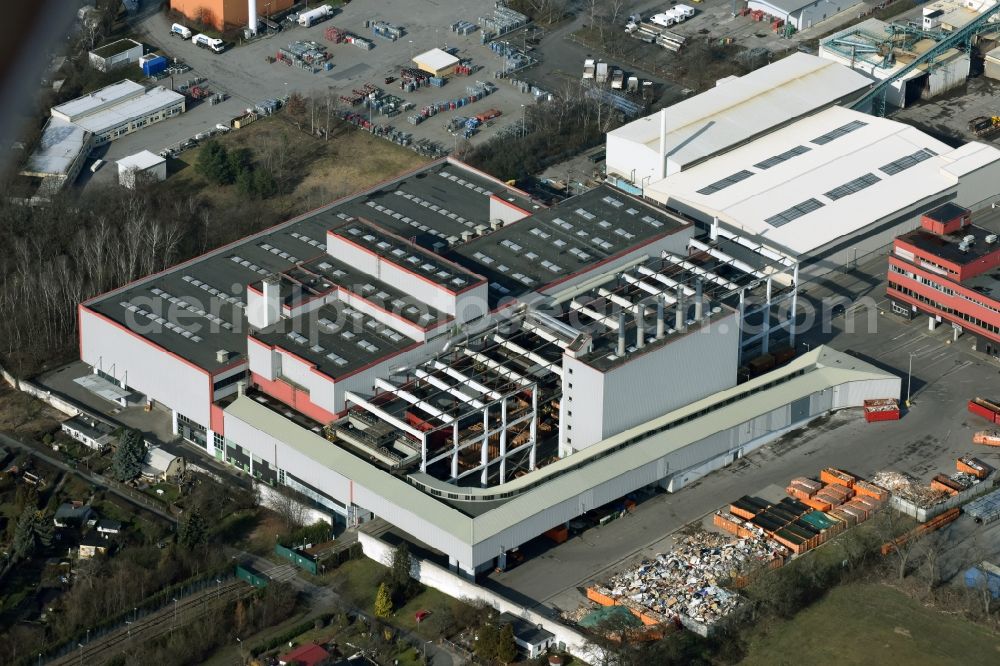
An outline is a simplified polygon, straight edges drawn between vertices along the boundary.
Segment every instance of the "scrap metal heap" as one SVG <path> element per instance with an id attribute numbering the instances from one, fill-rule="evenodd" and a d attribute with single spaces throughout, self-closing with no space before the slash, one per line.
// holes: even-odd
<path id="1" fill-rule="evenodd" d="M 652 560 L 644 560 L 638 567 L 612 577 L 606 588 L 596 588 L 596 592 L 629 609 L 647 624 L 668 622 L 677 619 L 688 627 L 692 621 L 704 625 L 712 625 L 740 608 L 743 599 L 733 589 L 727 589 L 749 571 L 769 566 L 787 556 L 787 550 L 767 539 L 762 531 L 744 539 L 702 530 L 683 538 L 667 553 L 659 554 Z"/>

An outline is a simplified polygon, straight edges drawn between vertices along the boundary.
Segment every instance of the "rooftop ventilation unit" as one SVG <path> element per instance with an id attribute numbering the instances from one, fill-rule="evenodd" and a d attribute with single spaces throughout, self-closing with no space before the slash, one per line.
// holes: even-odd
<path id="1" fill-rule="evenodd" d="M 985 242 L 988 244 L 993 244 L 997 242 L 998 238 L 997 234 L 990 234 L 985 237 Z"/>
<path id="2" fill-rule="evenodd" d="M 975 242 L 975 236 L 970 234 L 964 237 L 962 242 L 968 245 L 973 245 Z"/>
<path id="3" fill-rule="evenodd" d="M 226 350 L 218 350 L 216 353 L 216 359 L 218 363 L 224 363 L 229 360 L 230 352 Z"/>

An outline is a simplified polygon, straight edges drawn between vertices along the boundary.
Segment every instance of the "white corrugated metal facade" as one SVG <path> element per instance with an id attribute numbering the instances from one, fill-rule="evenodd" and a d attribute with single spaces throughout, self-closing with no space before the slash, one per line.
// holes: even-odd
<path id="1" fill-rule="evenodd" d="M 901 380 L 843 354 L 821 347 L 778 372 L 705 398 L 500 487 L 484 489 L 445 487 L 451 492 L 483 497 L 485 493 L 513 493 L 509 501 L 475 517 L 462 514 L 405 481 L 380 471 L 244 396 L 226 410 L 226 437 L 270 464 L 330 495 L 333 499 L 374 513 L 450 557 L 454 565 L 469 573 L 490 565 L 501 552 L 520 545 L 547 530 L 642 487 L 658 482 L 675 491 L 713 469 L 723 466 L 776 437 L 832 409 L 860 406 L 865 399 L 899 396 Z"/>

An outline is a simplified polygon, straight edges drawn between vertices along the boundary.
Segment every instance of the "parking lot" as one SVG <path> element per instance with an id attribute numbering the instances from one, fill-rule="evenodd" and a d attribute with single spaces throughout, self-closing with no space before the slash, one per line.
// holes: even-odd
<path id="1" fill-rule="evenodd" d="M 412 2 L 389 0 L 378 3 L 376 12 L 366 3 L 351 3 L 328 20 L 307 28 L 285 22 L 282 31 L 247 43 L 237 44 L 220 55 L 169 35 L 170 20 L 161 12 L 143 19 L 135 28 L 146 43 L 191 66 L 193 70 L 166 82 L 174 87 L 196 76 L 204 77 L 210 91 L 226 93 L 231 99 L 221 105 L 200 104 L 181 116 L 182 123 L 171 119 L 157 135 L 143 130 L 143 146 L 155 151 L 173 145 L 220 122 L 224 122 L 267 98 L 284 98 L 293 93 L 312 96 L 324 104 L 328 96 L 339 108 L 350 108 L 339 98 L 372 83 L 412 104 L 413 108 L 391 118 L 371 113 L 372 123 L 390 125 L 413 134 L 414 140 L 429 139 L 451 150 L 458 139 L 444 128 L 454 116 L 469 116 L 495 107 L 503 114 L 471 139 L 476 143 L 522 121 L 522 105 L 533 103 L 534 97 L 505 81 L 493 77 L 500 64 L 499 58 L 481 42 L 481 30 L 465 36 L 450 31 L 450 26 L 461 19 L 477 22 L 480 15 L 492 12 L 493 3 L 485 0 L 463 3 L 459 11 L 454 5 L 423 0 Z M 412 67 L 412 57 L 436 47 L 458 49 L 457 56 L 483 68 L 469 76 L 453 76 L 443 88 L 424 86 L 413 92 L 401 92 L 398 82 L 384 84 L 386 77 L 398 77 L 402 67 Z M 325 47 L 332 56 L 333 69 L 312 71 L 267 60 L 294 41 L 313 41 Z M 468 95 L 465 87 L 484 80 L 496 84 L 497 91 L 466 107 L 443 112 L 414 127 L 406 118 L 427 105 Z M 375 47 L 367 51 L 347 43 L 335 44 L 325 39 L 325 30 L 333 25 L 371 41 Z M 365 20 L 380 20 L 405 28 L 405 36 L 394 42 L 374 35 L 365 25 Z M 366 116 L 369 111 L 359 106 L 355 110 Z"/>
<path id="2" fill-rule="evenodd" d="M 798 338 L 800 352 L 823 341 L 840 350 L 853 350 L 868 360 L 901 376 L 905 399 L 909 363 L 912 357 L 912 405 L 898 422 L 866 423 L 859 410 L 845 410 L 808 429 L 785 437 L 673 494 L 658 493 L 621 519 L 585 531 L 556 547 L 542 537 L 522 548 L 528 556 L 525 562 L 507 572 L 491 574 L 485 584 L 525 605 L 552 614 L 577 608 L 584 599 L 582 587 L 669 548 L 676 530 L 700 520 L 733 499 L 785 487 L 793 476 L 815 476 L 825 466 L 841 467 L 866 478 L 883 469 L 904 472 L 927 484 L 936 473 L 954 473 L 956 456 L 971 454 L 1000 469 L 1000 453 L 972 444 L 972 433 L 987 424 L 966 411 L 969 398 L 996 390 L 1000 373 L 1000 362 L 973 351 L 968 336 L 953 342 L 950 325 L 929 332 L 925 316 L 906 322 L 889 313 L 882 286 L 886 268 L 885 257 L 877 257 L 827 287 L 810 286 L 806 290 L 817 299 L 832 294 L 871 296 L 880 307 L 869 332 L 864 311 L 856 313 L 854 333 L 845 331 L 844 314 L 834 318 L 832 331 L 817 330 Z M 964 516 L 954 529 L 962 534 L 977 533 L 976 547 L 981 551 L 980 559 L 1000 554 L 1000 529 L 980 529 Z"/>

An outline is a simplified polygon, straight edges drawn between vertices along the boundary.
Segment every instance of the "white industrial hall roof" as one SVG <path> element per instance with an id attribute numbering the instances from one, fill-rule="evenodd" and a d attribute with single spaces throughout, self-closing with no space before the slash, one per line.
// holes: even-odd
<path id="1" fill-rule="evenodd" d="M 959 178 L 987 165 L 1000 162 L 1000 149 L 980 143 L 971 143 L 955 149 L 906 124 L 834 106 L 699 165 L 647 186 L 646 195 L 661 202 L 686 205 L 801 256 L 888 216 L 892 216 L 958 184 Z"/>
<path id="2" fill-rule="evenodd" d="M 81 118 L 95 113 L 110 105 L 122 102 L 140 95 L 144 92 L 145 87 L 138 83 L 125 79 L 81 97 L 74 99 L 52 108 L 52 115 L 60 117 L 71 122 L 76 122 Z"/>
<path id="3" fill-rule="evenodd" d="M 140 151 L 142 152 L 127 156 L 117 161 L 118 169 L 130 169 L 143 170 L 157 165 L 165 161 L 165 158 L 158 155 L 147 150 Z"/>
<path id="4" fill-rule="evenodd" d="M 157 87 L 148 91 L 142 96 L 126 100 L 107 108 L 79 119 L 76 124 L 98 135 L 108 130 L 154 112 L 162 108 L 183 100 L 185 96 L 162 87 Z"/>
<path id="5" fill-rule="evenodd" d="M 88 131 L 60 118 L 50 117 L 44 128 L 37 148 L 28 160 L 25 171 L 37 174 L 66 175 L 87 145 Z"/>
<path id="6" fill-rule="evenodd" d="M 843 65 L 803 53 L 796 53 L 741 77 L 730 77 L 711 89 L 666 108 L 666 155 L 674 171 L 735 146 L 770 129 L 781 125 L 868 87 L 872 80 Z M 659 113 L 635 121 L 609 133 L 609 139 L 617 138 L 659 151 L 660 117 Z"/>
<path id="7" fill-rule="evenodd" d="M 458 58 L 439 48 L 434 48 L 413 58 L 413 61 L 418 64 L 432 69 L 436 71 L 447 68 L 460 62 Z"/>

